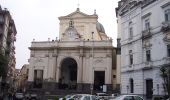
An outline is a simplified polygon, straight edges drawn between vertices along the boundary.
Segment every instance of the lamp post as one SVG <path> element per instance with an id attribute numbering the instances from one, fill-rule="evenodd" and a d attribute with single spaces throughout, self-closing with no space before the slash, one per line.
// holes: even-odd
<path id="1" fill-rule="evenodd" d="M 93 64 L 94 54 L 94 41 L 93 36 L 94 32 L 92 32 L 92 75 L 93 73 L 93 66 L 94 68 Z M 91 80 L 91 85 L 90 90 L 91 88 L 91 94 L 93 94 L 93 80 Z"/>
<path id="2" fill-rule="evenodd" d="M 0 75 L 0 94 L 2 92 L 1 90 L 1 86 L 2 78 Z"/>
<path id="3" fill-rule="evenodd" d="M 127 93 L 128 95 L 129 88 L 128 84 L 127 87 Z"/>
<path id="4" fill-rule="evenodd" d="M 157 84 L 157 91 L 159 97 L 159 84 Z"/>

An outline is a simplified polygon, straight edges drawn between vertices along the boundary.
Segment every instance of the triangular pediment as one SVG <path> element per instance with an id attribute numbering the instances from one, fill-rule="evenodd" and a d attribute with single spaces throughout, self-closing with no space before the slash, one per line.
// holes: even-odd
<path id="1" fill-rule="evenodd" d="M 91 16 L 79 11 L 76 11 L 66 16 L 67 17 L 86 17 Z"/>
<path id="2" fill-rule="evenodd" d="M 80 18 L 83 17 L 81 18 L 86 17 L 97 17 L 97 15 L 89 15 L 82 12 L 78 10 L 76 10 L 76 11 L 69 14 L 68 15 L 59 17 L 59 19 L 62 18 Z"/>

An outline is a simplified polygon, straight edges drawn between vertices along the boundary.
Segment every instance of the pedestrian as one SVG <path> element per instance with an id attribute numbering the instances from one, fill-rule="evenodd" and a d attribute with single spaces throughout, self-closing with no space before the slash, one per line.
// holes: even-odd
<path id="1" fill-rule="evenodd" d="M 13 100 L 16 100 L 15 93 L 13 93 Z"/>
<path id="2" fill-rule="evenodd" d="M 9 100 L 12 100 L 12 94 L 11 91 L 8 95 Z"/>

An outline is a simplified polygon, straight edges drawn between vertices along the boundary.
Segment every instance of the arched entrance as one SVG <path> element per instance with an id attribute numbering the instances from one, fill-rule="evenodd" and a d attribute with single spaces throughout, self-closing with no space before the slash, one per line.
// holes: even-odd
<path id="1" fill-rule="evenodd" d="M 61 66 L 60 72 L 59 85 L 59 89 L 76 89 L 77 87 L 77 62 L 72 58 L 66 58 L 62 61 Z"/>

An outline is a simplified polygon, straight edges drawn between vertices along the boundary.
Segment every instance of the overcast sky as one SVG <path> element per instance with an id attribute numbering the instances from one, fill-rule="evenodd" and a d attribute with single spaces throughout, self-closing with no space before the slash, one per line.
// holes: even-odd
<path id="1" fill-rule="evenodd" d="M 35 41 L 47 41 L 49 37 L 51 40 L 56 38 L 59 34 L 59 22 L 58 17 L 67 15 L 75 11 L 79 4 L 80 11 L 81 11 L 87 14 L 92 14 L 94 13 L 94 9 L 96 9 L 96 13 L 97 13 L 99 18 L 98 21 L 104 25 L 105 31 L 108 36 L 112 37 L 113 41 L 113 46 L 116 46 L 117 28 L 116 17 L 115 12 L 115 8 L 118 4 L 116 3 L 120 0 L 0 0 L 0 4 L 2 8 L 7 8 L 10 12 L 15 22 L 16 27 L 17 31 L 17 37 L 16 35 L 17 40 L 15 44 L 16 48 L 16 68 L 21 68 L 24 64 L 28 64 L 28 60 L 30 56 L 30 52 L 28 48 L 29 47 L 31 46 L 31 41 L 32 43 L 33 38 L 35 38 Z"/>

